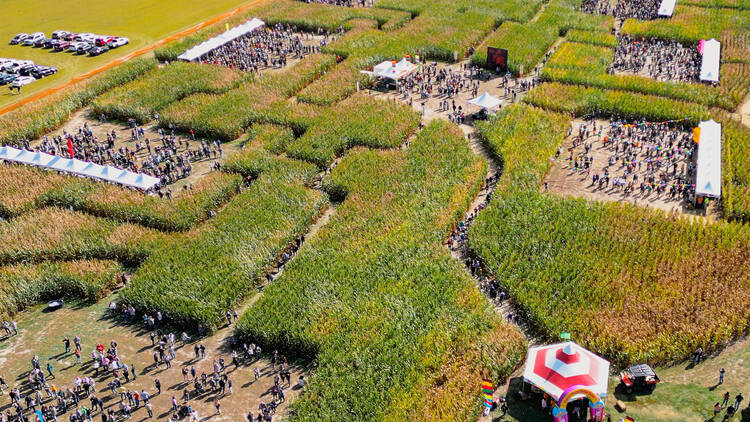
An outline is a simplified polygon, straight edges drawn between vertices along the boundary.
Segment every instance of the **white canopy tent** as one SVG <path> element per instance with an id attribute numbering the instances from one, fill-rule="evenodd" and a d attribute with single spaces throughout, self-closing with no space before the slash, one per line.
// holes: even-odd
<path id="1" fill-rule="evenodd" d="M 263 21 L 257 18 L 252 19 L 243 24 L 233 28 L 194 47 L 187 50 L 177 58 L 186 61 L 195 61 L 204 55 L 220 47 L 265 25 Z"/>
<path id="2" fill-rule="evenodd" d="M 373 69 L 373 73 L 375 76 L 389 79 L 398 80 L 410 74 L 416 70 L 418 66 L 412 63 L 405 58 L 395 64 L 390 61 L 385 61 L 377 65 Z"/>
<path id="3" fill-rule="evenodd" d="M 721 132 L 721 124 L 713 120 L 704 121 L 699 124 L 699 135 L 696 172 L 696 195 L 707 197 L 720 198 L 721 194 L 722 173 L 721 152 L 722 147 Z"/>
<path id="4" fill-rule="evenodd" d="M 662 0 L 660 6 L 658 10 L 658 16 L 669 17 L 673 16 L 674 9 L 676 4 L 676 0 Z"/>
<path id="5" fill-rule="evenodd" d="M 0 160 L 4 160 L 43 168 L 97 179 L 144 190 L 148 190 L 159 184 L 159 179 L 149 175 L 131 172 L 108 165 L 104 166 L 75 159 L 70 159 L 41 152 L 32 152 L 3 145 L 0 149 Z"/>
<path id="6" fill-rule="evenodd" d="M 469 104 L 473 104 L 486 110 L 493 108 L 502 104 L 502 100 L 498 98 L 493 96 L 486 91 L 478 97 L 467 101 Z"/>
<path id="7" fill-rule="evenodd" d="M 720 75 L 720 54 L 721 46 L 720 42 L 714 39 L 710 39 L 704 43 L 700 75 L 700 81 L 718 82 Z"/>

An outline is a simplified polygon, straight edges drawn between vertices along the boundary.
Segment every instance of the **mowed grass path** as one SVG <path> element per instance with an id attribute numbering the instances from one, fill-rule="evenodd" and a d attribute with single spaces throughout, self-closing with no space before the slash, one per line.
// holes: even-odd
<path id="1" fill-rule="evenodd" d="M 0 5 L 0 57 L 32 60 L 39 64 L 58 67 L 58 74 L 35 82 L 23 88 L 21 95 L 11 94 L 6 85 L 0 88 L 0 108 L 46 89 L 64 84 L 76 76 L 92 70 L 129 53 L 153 43 L 171 34 L 221 14 L 247 2 L 247 0 L 209 0 L 187 3 L 182 0 L 161 0 L 157 1 L 131 0 L 84 2 L 77 0 L 3 0 Z M 69 53 L 9 44 L 10 39 L 17 33 L 42 31 L 48 36 L 57 29 L 128 37 L 131 44 L 96 57 L 80 56 Z"/>

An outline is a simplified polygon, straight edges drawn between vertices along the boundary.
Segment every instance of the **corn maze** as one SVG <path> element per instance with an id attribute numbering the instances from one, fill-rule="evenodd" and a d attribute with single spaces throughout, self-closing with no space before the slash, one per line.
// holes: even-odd
<path id="1" fill-rule="evenodd" d="M 501 171 L 489 203 L 469 229 L 469 249 L 527 317 L 539 341 L 552 341 L 561 331 L 620 367 L 635 363 L 670 363 L 686 358 L 698 346 L 717 352 L 750 330 L 750 130 L 740 113 L 750 94 L 750 7 L 745 0 L 679 1 L 673 17 L 649 22 L 582 13 L 580 0 L 460 0 L 376 0 L 372 7 L 345 7 L 290 0 L 268 0 L 242 14 L 157 49 L 154 56 L 131 61 L 45 99 L 0 116 L 0 145 L 35 140 L 62 127 L 80 111 L 93 120 L 101 114 L 121 123 L 127 120 L 232 146 L 220 168 L 197 176 L 192 188 L 168 199 L 105 183 L 12 164 L 0 164 L 0 320 L 61 295 L 93 304 L 118 287 L 117 300 L 143 313 L 159 311 L 170 326 L 193 333 L 198 325 L 210 332 L 219 328 L 228 309 L 244 309 L 234 333 L 239 341 L 256 343 L 315 366 L 308 389 L 293 402 L 289 420 L 422 420 L 471 421 L 481 412 L 479 384 L 484 377 L 503 381 L 521 365 L 527 345 L 519 328 L 506 322 L 476 287 L 476 281 L 444 245 L 484 185 L 490 159 Z M 543 192 L 542 181 L 573 120 L 593 116 L 633 121 L 680 120 L 687 129 L 709 118 L 723 123 L 723 194 L 718 218 L 708 222 L 629 204 L 604 203 Z M 459 62 L 484 69 L 488 46 L 509 50 L 508 77 L 531 76 L 536 82 L 530 91 L 471 129 L 489 158 L 475 154 L 459 125 L 442 120 L 426 121 L 413 105 L 374 97 L 368 90 L 373 78 L 361 72 L 382 61 L 417 55 L 425 62 Z M 253 73 L 176 59 L 183 51 L 253 17 L 303 33 L 332 34 L 329 44 L 283 69 Z M 721 83 L 677 83 L 609 71 L 621 35 L 681 42 L 693 48 L 702 38 L 722 40 Z M 282 262 L 285 270 L 266 288 L 267 274 Z M 322 214 L 332 217 L 307 236 Z M 128 273 L 128 285 L 118 286 L 120 274 Z M 646 303 L 638 314 L 627 310 Z"/>

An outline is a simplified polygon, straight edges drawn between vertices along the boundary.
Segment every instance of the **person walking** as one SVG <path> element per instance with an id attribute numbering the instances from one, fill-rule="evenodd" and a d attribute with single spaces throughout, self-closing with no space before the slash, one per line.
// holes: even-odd
<path id="1" fill-rule="evenodd" d="M 725 368 L 722 367 L 719 371 L 719 378 L 718 385 L 720 385 L 724 383 L 725 375 Z"/>
<path id="2" fill-rule="evenodd" d="M 728 405 L 728 402 L 730 398 L 730 394 L 728 390 L 727 392 L 725 392 L 723 396 L 722 407 L 724 407 Z"/>
<path id="3" fill-rule="evenodd" d="M 714 407 L 713 411 L 715 419 L 716 415 L 720 413 L 722 409 L 722 406 L 717 402 Z"/>
<path id="4" fill-rule="evenodd" d="M 734 406 L 735 411 L 739 410 L 740 405 L 744 398 L 740 391 L 735 397 L 735 402 L 733 408 Z"/>

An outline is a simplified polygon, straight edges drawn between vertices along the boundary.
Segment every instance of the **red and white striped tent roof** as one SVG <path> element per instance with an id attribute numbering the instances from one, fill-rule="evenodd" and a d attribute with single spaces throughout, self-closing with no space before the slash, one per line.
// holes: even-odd
<path id="1" fill-rule="evenodd" d="M 528 352 L 526 364 L 523 376 L 526 381 L 535 385 L 559 401 L 566 394 L 574 388 L 584 388 L 599 396 L 606 396 L 608 386 L 609 362 L 573 342 L 562 343 L 530 348 Z M 573 397 L 574 399 L 584 396 L 579 394 Z"/>

